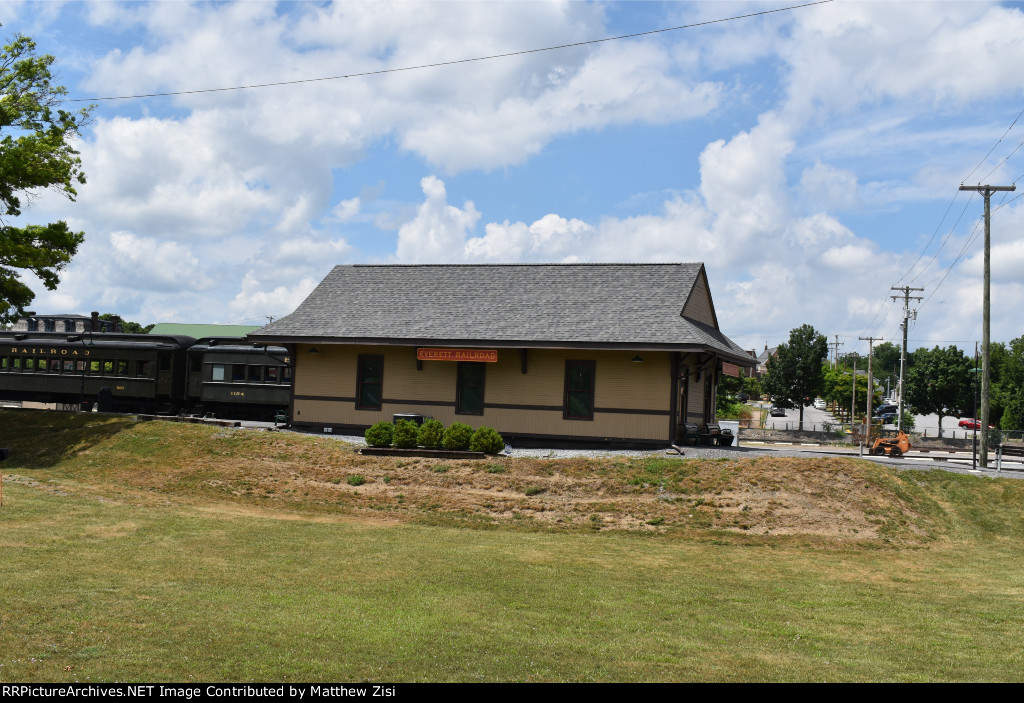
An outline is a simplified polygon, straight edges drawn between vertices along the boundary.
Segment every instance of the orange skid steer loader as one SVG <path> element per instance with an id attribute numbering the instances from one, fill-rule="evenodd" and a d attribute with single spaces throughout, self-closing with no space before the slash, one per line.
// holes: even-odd
<path id="1" fill-rule="evenodd" d="M 906 453 L 911 447 L 908 436 L 904 432 L 889 431 L 884 435 L 876 439 L 872 448 L 871 454 L 877 456 L 887 455 L 893 458 L 899 457 Z"/>

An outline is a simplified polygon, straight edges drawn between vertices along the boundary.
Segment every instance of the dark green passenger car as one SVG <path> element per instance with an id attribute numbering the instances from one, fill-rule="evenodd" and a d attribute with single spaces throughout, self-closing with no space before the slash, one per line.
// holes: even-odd
<path id="1" fill-rule="evenodd" d="M 42 332 L 20 333 L 0 331 L 0 399 L 78 405 L 88 408 L 99 402 L 100 409 L 115 412 L 176 413 L 182 408 L 185 380 L 184 351 L 195 341 L 188 337 L 100 333 L 76 335 Z"/>

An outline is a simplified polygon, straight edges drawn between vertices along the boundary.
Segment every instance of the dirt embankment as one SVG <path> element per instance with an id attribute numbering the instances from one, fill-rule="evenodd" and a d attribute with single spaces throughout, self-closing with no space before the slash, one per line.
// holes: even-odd
<path id="1" fill-rule="evenodd" d="M 479 525 L 519 524 L 554 529 L 661 531 L 709 530 L 761 535 L 804 535 L 843 540 L 919 541 L 930 535 L 929 498 L 884 467 L 845 458 L 682 459 L 677 457 L 576 459 L 567 460 L 491 458 L 477 461 L 363 456 L 350 447 L 330 438 L 162 423 L 137 423 L 94 435 L 97 428 L 72 426 L 47 430 L 46 443 L 38 443 L 39 430 L 26 430 L 18 454 L 26 458 L 24 478 L 55 489 L 138 502 L 152 501 L 209 508 L 216 505 L 266 514 L 303 515 L 325 520 L 343 516 L 392 521 L 450 521 Z M 8 462 L 6 474 L 18 474 L 15 464 Z"/>

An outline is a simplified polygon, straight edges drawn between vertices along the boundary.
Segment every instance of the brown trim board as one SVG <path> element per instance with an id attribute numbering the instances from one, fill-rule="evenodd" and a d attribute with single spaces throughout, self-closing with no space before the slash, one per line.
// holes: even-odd
<path id="1" fill-rule="evenodd" d="M 484 409 L 502 409 L 536 411 L 563 412 L 563 406 L 495 403 L 484 403 Z M 667 410 L 615 408 L 595 407 L 593 412 L 608 414 L 643 415 L 670 416 L 671 412 Z M 381 404 L 418 405 L 448 407 L 455 407 L 455 401 L 448 401 L 384 398 Z M 350 403 L 355 402 L 355 397 L 323 396 L 295 395 L 294 400 L 338 402 Z"/>

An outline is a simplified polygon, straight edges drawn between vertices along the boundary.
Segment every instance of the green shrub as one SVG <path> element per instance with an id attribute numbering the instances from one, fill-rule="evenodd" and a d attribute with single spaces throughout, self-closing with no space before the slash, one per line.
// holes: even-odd
<path id="1" fill-rule="evenodd" d="M 418 431 L 418 442 L 420 446 L 429 449 L 441 449 L 444 432 L 444 426 L 439 420 L 430 419 L 425 421 Z"/>
<path id="2" fill-rule="evenodd" d="M 385 448 L 391 446 L 394 435 L 394 427 L 391 422 L 383 421 L 379 421 L 365 431 L 365 438 L 369 446 Z"/>
<path id="3" fill-rule="evenodd" d="M 454 451 L 464 451 L 468 449 L 474 432 L 470 426 L 457 422 L 446 428 L 443 434 L 442 445 L 445 450 Z"/>
<path id="4" fill-rule="evenodd" d="M 357 474 L 353 474 L 347 476 L 347 483 L 352 486 L 356 486 L 363 485 L 366 481 L 365 477 L 361 475 Z"/>
<path id="5" fill-rule="evenodd" d="M 534 496 L 544 492 L 544 488 L 534 485 L 526 488 L 524 492 L 526 496 Z"/>
<path id="6" fill-rule="evenodd" d="M 915 428 L 915 423 L 913 415 L 908 411 L 905 410 L 903 413 L 903 418 L 902 425 L 903 429 L 907 432 L 912 432 Z"/>
<path id="7" fill-rule="evenodd" d="M 483 452 L 492 455 L 497 454 L 503 450 L 505 445 L 503 439 L 499 433 L 493 429 L 485 426 L 480 426 L 472 436 L 470 442 L 469 447 L 471 451 Z"/>
<path id="8" fill-rule="evenodd" d="M 395 424 L 393 435 L 393 443 L 396 448 L 410 449 L 416 448 L 418 436 L 419 426 L 414 422 L 402 419 Z"/>

